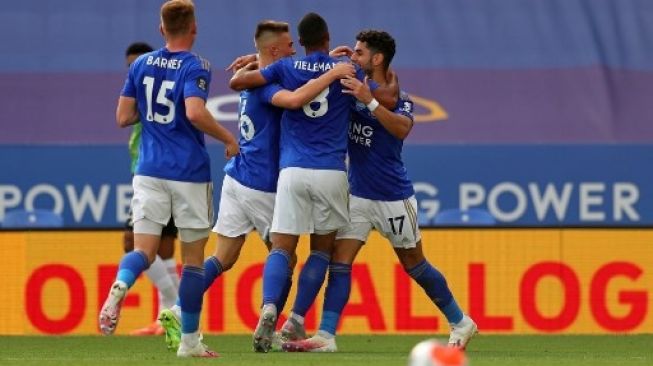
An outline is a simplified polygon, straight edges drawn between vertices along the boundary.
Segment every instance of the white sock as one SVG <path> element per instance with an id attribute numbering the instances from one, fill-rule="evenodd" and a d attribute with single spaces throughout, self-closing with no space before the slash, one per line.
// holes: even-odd
<path id="1" fill-rule="evenodd" d="M 169 275 L 171 278 L 174 284 L 177 289 L 179 288 L 180 280 L 177 270 L 177 263 L 175 258 L 173 257 L 174 258 L 162 259 L 162 260 L 165 265 Z"/>
<path id="2" fill-rule="evenodd" d="M 331 339 L 335 337 L 336 336 L 326 331 L 322 330 L 318 330 L 317 335 L 323 338 L 327 339 Z"/>
<path id="3" fill-rule="evenodd" d="M 116 280 L 112 286 L 113 288 L 113 285 L 117 284 L 121 287 L 128 288 L 127 282 L 126 284 L 125 282 L 120 280 Z"/>
<path id="4" fill-rule="evenodd" d="M 301 325 L 305 324 L 304 323 L 304 317 L 297 314 L 291 311 L 290 316 L 290 317 L 296 321 Z"/>
<path id="5" fill-rule="evenodd" d="M 160 304 L 165 308 L 170 308 L 176 303 L 177 293 L 178 291 L 169 275 L 166 267 L 161 258 L 157 255 L 155 260 L 145 273 L 159 291 L 159 296 Z"/>
<path id="6" fill-rule="evenodd" d="M 117 280 L 112 284 L 109 294 L 109 302 L 113 305 L 115 306 L 118 302 L 126 296 L 127 291 L 119 291 L 117 292 L 118 296 L 114 295 L 113 290 L 112 292 L 114 284 L 119 284 L 119 286 L 128 289 L 128 288 L 127 284 L 123 281 Z"/>
<path id="7" fill-rule="evenodd" d="M 175 303 L 170 309 L 175 315 L 180 322 L 181 320 L 181 307 Z"/>
<path id="8" fill-rule="evenodd" d="M 194 348 L 199 342 L 200 341 L 199 336 L 199 330 L 193 333 L 182 333 L 181 340 L 188 348 Z"/>
<path id="9" fill-rule="evenodd" d="M 464 314 L 462 319 L 457 323 L 455 324 L 454 325 L 458 327 L 466 325 L 469 323 L 469 319 L 471 319 L 466 315 Z"/>
<path id="10" fill-rule="evenodd" d="M 272 303 L 268 303 L 270 304 L 265 304 L 261 310 L 261 314 L 269 310 L 273 311 L 276 315 L 277 313 L 276 305 Z"/>

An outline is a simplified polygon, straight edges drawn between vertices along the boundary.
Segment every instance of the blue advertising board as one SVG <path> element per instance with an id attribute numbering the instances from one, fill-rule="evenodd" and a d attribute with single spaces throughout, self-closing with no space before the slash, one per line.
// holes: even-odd
<path id="1" fill-rule="evenodd" d="M 266 18 L 290 22 L 292 38 L 298 46 L 296 25 L 308 11 L 317 11 L 329 23 L 331 46 L 354 45 L 357 32 L 369 28 L 387 30 L 396 40 L 397 52 L 392 62 L 402 88 L 415 100 L 415 124 L 405 143 L 405 160 L 415 185 L 423 223 L 431 221 L 438 211 L 451 208 L 481 208 L 490 212 L 502 226 L 638 226 L 653 223 L 653 177 L 648 165 L 653 161 L 653 43 L 653 0 L 414 0 L 307 1 L 285 0 L 224 1 L 196 0 L 198 35 L 194 50 L 212 62 L 213 75 L 207 107 L 232 133 L 238 133 L 237 93 L 227 88 L 231 73 L 223 69 L 237 56 L 253 52 L 252 41 L 256 23 Z M 115 103 L 126 74 L 124 51 L 132 41 L 146 41 L 159 48 L 163 43 L 159 30 L 161 0 L 128 1 L 72 0 L 61 2 L 26 0 L 6 3 L 0 15 L 0 23 L 12 32 L 0 32 L 0 41 L 8 51 L 0 59 L 0 218 L 8 211 L 23 208 L 50 208 L 62 214 L 67 227 L 120 227 L 127 216 L 131 191 L 126 148 L 129 130 L 115 127 Z M 223 153 L 217 145 L 210 145 L 216 189 L 222 179 Z"/>
<path id="2" fill-rule="evenodd" d="M 404 147 L 404 156 L 410 176 L 414 183 L 422 222 L 430 221 L 440 210 L 455 208 L 484 208 L 497 219 L 499 225 L 516 226 L 645 226 L 653 223 L 653 171 L 648 167 L 653 158 L 653 146 L 647 145 L 409 145 Z M 9 210 L 41 208 L 52 209 L 62 215 L 66 227 L 121 227 L 127 217 L 131 195 L 128 153 L 123 145 L 100 146 L 0 146 L 0 155 L 7 158 L 0 159 L 0 221 Z M 219 145 L 209 145 L 212 162 L 212 173 L 215 184 L 215 202 L 218 203 L 225 160 Z"/>

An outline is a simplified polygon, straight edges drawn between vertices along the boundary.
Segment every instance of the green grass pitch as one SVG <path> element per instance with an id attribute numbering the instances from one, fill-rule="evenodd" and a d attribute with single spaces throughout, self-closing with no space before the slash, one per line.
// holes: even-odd
<path id="1" fill-rule="evenodd" d="M 251 351 L 251 336 L 206 336 L 205 342 L 222 355 L 218 360 L 201 359 L 181 360 L 165 349 L 162 337 L 126 337 L 76 336 L 50 337 L 0 336 L 0 365 L 64 365 L 68 366 L 79 365 L 147 365 L 205 363 L 224 365 L 290 365 L 294 366 L 307 365 L 321 366 L 360 365 L 384 366 L 389 365 L 406 365 L 408 352 L 415 344 L 427 336 L 340 336 L 338 340 L 339 352 L 331 354 L 305 354 L 276 352 L 265 354 L 257 354 Z M 564 336 L 560 335 L 520 336 L 479 335 L 471 342 L 467 353 L 471 366 L 498 365 L 502 366 L 513 365 L 559 366 L 572 365 L 653 365 L 653 335 Z"/>

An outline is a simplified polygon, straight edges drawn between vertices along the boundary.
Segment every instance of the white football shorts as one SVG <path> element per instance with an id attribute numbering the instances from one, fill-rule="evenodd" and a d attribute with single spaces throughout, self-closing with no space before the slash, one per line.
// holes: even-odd
<path id="1" fill-rule="evenodd" d="M 417 223 L 417 202 L 414 196 L 404 200 L 392 201 L 383 201 L 371 200 L 351 195 L 350 198 L 350 211 L 351 223 L 346 227 L 339 230 L 336 239 L 356 239 L 364 242 L 366 241 L 370 231 L 374 228 L 386 238 L 390 241 L 394 248 L 414 248 L 421 238 L 421 235 Z"/>
<path id="2" fill-rule="evenodd" d="M 266 192 L 250 188 L 243 185 L 228 175 L 225 175 L 222 186 L 217 221 L 213 229 L 213 231 L 227 237 L 234 238 L 248 233 L 255 228 L 264 242 L 268 240 L 268 234 L 272 221 L 275 198 L 275 193 Z"/>
<path id="3" fill-rule="evenodd" d="M 325 234 L 339 229 L 349 224 L 348 198 L 349 198 L 347 177 L 345 171 L 310 169 L 293 167 L 282 169 L 278 178 L 277 192 L 271 232 L 298 235 L 308 233 Z"/>
<path id="4" fill-rule="evenodd" d="M 133 188 L 134 192 L 132 202 L 133 218 L 135 222 L 144 218 L 165 226 L 172 215 L 176 225 L 180 229 L 210 229 L 213 218 L 213 189 L 211 181 L 199 183 L 174 181 L 146 176 L 136 175 L 133 179 Z"/>

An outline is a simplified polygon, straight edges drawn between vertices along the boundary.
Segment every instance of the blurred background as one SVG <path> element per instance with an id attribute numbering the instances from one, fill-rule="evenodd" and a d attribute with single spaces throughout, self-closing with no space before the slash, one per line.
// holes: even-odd
<path id="1" fill-rule="evenodd" d="M 213 75 L 208 106 L 216 118 L 236 134 L 238 95 L 226 86 L 231 74 L 223 70 L 235 57 L 254 52 L 253 34 L 256 23 L 264 19 L 287 20 L 297 43 L 296 25 L 307 11 L 319 12 L 330 25 L 331 46 L 354 45 L 357 32 L 368 27 L 386 30 L 397 40 L 397 53 L 392 64 L 402 87 L 416 101 L 416 123 L 404 146 L 404 159 L 415 186 L 429 258 L 448 274 L 453 288 L 483 330 L 502 332 L 651 332 L 652 321 L 651 226 L 653 218 L 653 2 L 649 0 L 340 0 L 322 1 L 276 0 L 228 1 L 196 0 L 198 35 L 195 51 L 212 62 Z M 98 303 L 109 285 L 121 254 L 121 231 L 129 211 L 131 181 L 127 143 L 130 130 L 117 128 L 113 111 L 127 71 L 123 54 L 128 44 L 142 40 L 156 47 L 164 45 L 158 30 L 160 1 L 94 0 L 41 1 L 27 0 L 4 3 L 0 12 L 0 223 L 0 257 L 13 258 L 2 286 L 16 298 L 0 305 L 0 334 L 94 333 Z M 376 253 L 363 257 L 357 271 L 360 288 L 355 287 L 349 312 L 341 324 L 345 332 L 430 332 L 447 331 L 423 295 L 409 286 L 398 267 L 388 244 L 375 234 L 368 245 Z M 209 331 L 248 332 L 255 325 L 260 283 L 260 266 L 265 254 L 254 236 L 243 259 L 213 295 L 215 318 L 205 320 Z M 126 328 L 152 316 L 154 297 L 148 282 L 142 280 L 125 315 Z M 209 142 L 217 205 L 224 162 L 222 146 Z M 63 231 L 27 231 L 13 227 L 4 217 L 20 211 L 29 213 L 22 220 L 37 227 L 52 224 Z M 57 214 L 41 226 L 36 208 Z"/>

